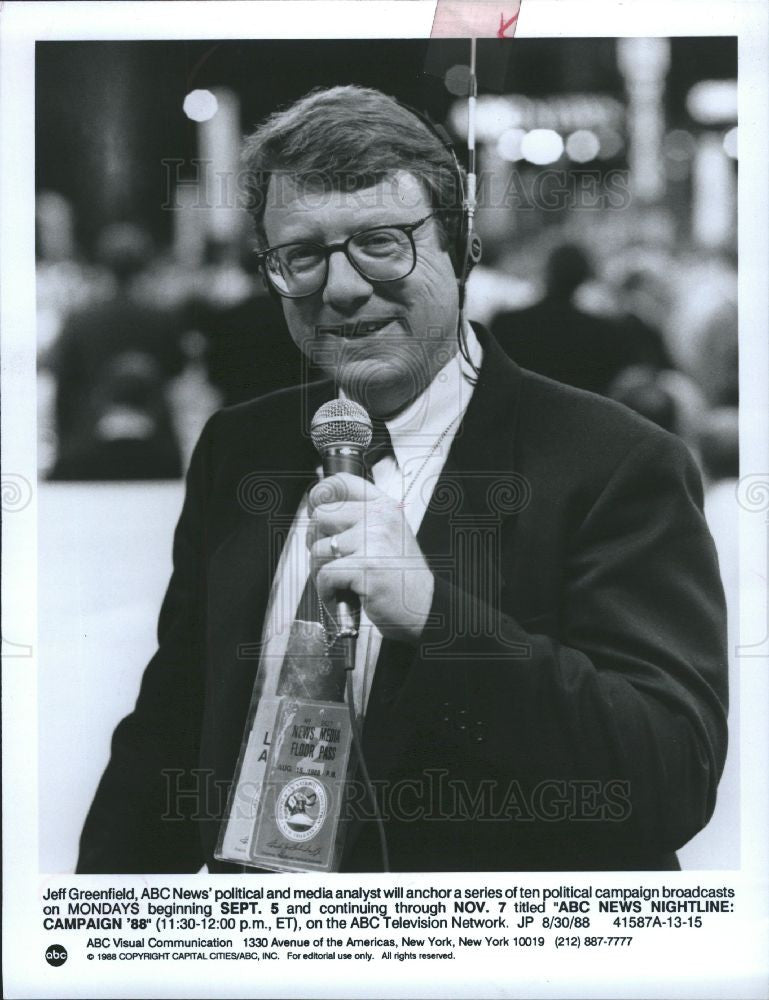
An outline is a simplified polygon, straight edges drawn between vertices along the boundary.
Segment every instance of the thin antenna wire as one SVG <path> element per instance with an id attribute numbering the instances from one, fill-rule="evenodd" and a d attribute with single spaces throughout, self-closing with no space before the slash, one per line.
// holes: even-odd
<path id="1" fill-rule="evenodd" d="M 476 107 L 477 89 L 476 66 L 476 37 L 470 39 L 471 48 L 468 105 L 468 160 L 467 183 L 467 224 L 468 234 L 472 234 L 476 207 L 477 189 L 475 129 L 476 123 Z"/>
<path id="2" fill-rule="evenodd" d="M 470 257 L 469 250 L 474 229 L 474 219 L 477 201 L 476 145 L 475 136 L 477 86 L 476 69 L 476 37 L 471 37 L 470 42 L 470 73 L 468 83 L 468 120 L 467 143 L 468 158 L 465 202 L 466 224 L 465 260 L 463 262 L 459 285 L 458 337 L 460 352 L 475 374 L 471 380 L 474 384 L 479 374 L 478 370 L 470 357 L 466 342 L 464 316 L 465 298 L 465 287 L 470 267 Z"/>

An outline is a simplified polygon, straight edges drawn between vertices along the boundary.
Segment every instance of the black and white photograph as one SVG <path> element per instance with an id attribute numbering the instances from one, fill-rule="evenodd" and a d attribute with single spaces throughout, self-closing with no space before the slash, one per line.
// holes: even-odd
<path id="1" fill-rule="evenodd" d="M 94 972 L 136 975 L 120 996 L 144 996 L 166 967 L 191 976 L 195 933 L 242 962 L 298 988 L 295 947 L 333 978 L 332 928 L 346 946 L 388 985 L 337 995 L 402 996 L 407 984 L 438 997 L 462 962 L 458 996 L 482 996 L 490 981 L 468 979 L 475 954 L 460 928 L 483 927 L 491 962 L 546 960 L 550 947 L 605 947 L 617 985 L 642 927 L 652 900 L 663 968 L 676 952 L 675 920 L 715 961 L 717 934 L 737 934 L 734 880 L 766 866 L 753 784 L 766 784 L 748 748 L 766 744 L 756 725 L 765 660 L 766 464 L 761 467 L 766 315 L 758 300 L 767 224 L 745 219 L 745 143 L 766 143 L 746 100 L 744 31 L 665 30 L 526 34 L 526 0 L 487 37 L 295 37 L 225 33 L 115 32 L 37 38 L 26 66 L 34 164 L 26 163 L 35 284 L 3 288 L 25 304 L 33 390 L 3 415 L 4 452 L 14 421 L 35 454 L 31 476 L 3 462 L 4 541 L 21 517 L 35 516 L 32 619 L 3 617 L 4 678 L 35 668 L 22 708 L 33 721 L 10 761 L 32 773 L 28 873 L 47 963 Z M 393 927 L 414 927 L 425 947 L 418 975 Z M 266 900 L 224 908 L 156 903 L 178 892 L 183 899 Z M 126 919 L 111 925 L 57 919 L 107 906 Z M 758 995 L 760 961 L 742 970 L 745 995 Z M 533 995 L 557 995 L 527 967 Z M 679 969 L 681 996 L 703 994 Z M 524 988 L 511 973 L 499 996 Z M 649 995 L 664 995 L 649 967 Z"/>
<path id="2" fill-rule="evenodd" d="M 345 670 L 332 609 L 337 593 L 351 590 L 361 621 L 352 677 L 375 804 L 361 770 L 348 777 L 351 821 L 338 863 L 343 871 L 669 870 L 720 807 L 721 829 L 689 848 L 694 868 L 738 864 L 737 744 L 732 746 L 732 783 L 717 793 L 727 755 L 728 656 L 722 574 L 733 557 L 736 523 L 718 499 L 738 478 L 736 40 L 729 38 L 478 41 L 476 48 L 476 212 L 467 219 L 469 41 L 53 42 L 37 46 L 37 201 L 43 606 L 60 624 L 46 633 L 43 673 L 68 682 L 76 665 L 81 684 L 63 718 L 59 683 L 42 685 L 41 814 L 58 814 L 42 870 L 72 870 L 79 839 L 79 873 L 221 870 L 214 851 L 241 745 L 259 713 L 249 712 L 255 679 L 272 694 L 345 702 L 344 672 L 333 681 L 325 643 Z M 376 423 L 381 457 L 359 469 L 315 446 L 330 399 L 328 434 L 337 447 Z M 156 651 L 142 681 L 143 654 L 169 573 L 172 524 L 184 498 Z M 319 763 L 320 747 L 300 740 L 301 758 Z M 293 621 L 318 625 L 289 636 Z"/>

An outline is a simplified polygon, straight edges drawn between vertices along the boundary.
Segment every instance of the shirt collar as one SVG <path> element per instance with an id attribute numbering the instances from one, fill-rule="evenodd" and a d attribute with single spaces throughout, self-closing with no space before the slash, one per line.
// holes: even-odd
<path id="1" fill-rule="evenodd" d="M 457 426 L 469 403 L 474 387 L 474 371 L 458 350 L 420 395 L 395 417 L 385 420 L 398 464 L 403 468 L 407 459 L 414 457 L 416 448 L 421 452 L 432 447 L 453 421 Z M 480 368 L 483 350 L 470 324 L 465 322 L 465 333 L 468 353 L 476 368 Z"/>
<path id="2" fill-rule="evenodd" d="M 407 459 L 414 457 L 415 449 L 431 448 L 454 420 L 458 424 L 468 405 L 474 389 L 475 373 L 459 349 L 436 375 L 430 384 L 402 411 L 395 417 L 385 420 L 398 464 L 403 467 Z M 480 369 L 483 356 L 483 349 L 471 325 L 466 320 L 464 328 L 467 352 L 476 369 Z M 340 398 L 347 398 L 341 387 L 339 393 Z"/>

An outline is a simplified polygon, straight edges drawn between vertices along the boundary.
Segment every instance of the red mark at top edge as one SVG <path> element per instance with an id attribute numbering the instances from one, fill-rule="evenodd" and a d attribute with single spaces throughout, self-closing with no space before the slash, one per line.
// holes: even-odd
<path id="1" fill-rule="evenodd" d="M 515 24 L 518 18 L 518 13 L 516 12 L 509 20 L 505 21 L 503 12 L 500 15 L 500 25 L 497 34 L 498 39 L 508 37 L 504 34 L 511 26 Z"/>
<path id="2" fill-rule="evenodd" d="M 431 38 L 510 38 L 514 36 L 523 0 L 437 0 L 432 28 L 430 34 Z M 509 17 L 500 9 L 500 2 L 515 12 Z"/>

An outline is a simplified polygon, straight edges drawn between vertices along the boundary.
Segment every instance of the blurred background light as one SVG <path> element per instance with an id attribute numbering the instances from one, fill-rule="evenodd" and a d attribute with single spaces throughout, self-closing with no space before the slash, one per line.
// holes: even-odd
<path id="1" fill-rule="evenodd" d="M 708 131 L 699 138 L 696 155 L 692 165 L 693 198 L 692 203 L 692 231 L 699 245 L 711 248 L 722 246 L 733 230 L 736 211 L 736 181 L 735 172 L 732 165 L 724 154 L 722 136 Z"/>
<path id="2" fill-rule="evenodd" d="M 562 154 L 564 146 L 561 136 L 555 131 L 548 129 L 535 129 L 525 134 L 522 140 L 521 149 L 523 156 L 527 161 L 536 165 L 544 165 L 555 162 Z"/>
<path id="3" fill-rule="evenodd" d="M 526 134 L 523 129 L 515 128 L 502 133 L 497 143 L 497 152 L 502 159 L 509 162 L 514 162 L 519 160 L 523 157 L 522 148 L 522 140 Z"/>
<path id="4" fill-rule="evenodd" d="M 723 146 L 724 150 L 729 157 L 734 159 L 738 159 L 738 128 L 735 126 L 726 132 L 723 139 Z"/>
<path id="5" fill-rule="evenodd" d="M 196 89 L 187 94 L 183 103 L 183 109 L 188 118 L 197 122 L 209 121 L 216 113 L 218 109 L 218 103 L 217 99 L 211 91 L 203 89 Z"/>
<path id="6" fill-rule="evenodd" d="M 618 39 L 617 45 L 617 58 L 618 64 L 625 77 L 634 81 L 643 83 L 657 80 L 666 74 L 670 65 L 671 53 L 670 40 L 666 38 L 644 37 Z"/>
<path id="7" fill-rule="evenodd" d="M 519 118 L 513 105 L 503 97 L 494 97 L 482 102 L 478 100 L 476 119 L 476 135 L 478 140 L 482 142 L 496 142 L 500 135 L 507 130 L 520 124 Z"/>
<path id="8" fill-rule="evenodd" d="M 535 98 L 519 94 L 492 95 L 480 94 L 477 101 L 477 134 L 480 141 L 495 143 L 506 130 L 516 128 L 528 130 L 545 129 L 566 133 L 582 130 L 592 130 L 597 136 L 604 131 L 612 135 L 610 155 L 615 155 L 622 147 L 622 139 L 618 133 L 625 127 L 625 109 L 621 102 L 609 95 L 576 93 Z M 465 137 L 467 130 L 466 67 L 456 65 L 446 74 L 444 81 L 451 92 L 462 96 L 454 104 L 449 114 L 449 121 L 455 133 Z"/>
<path id="9" fill-rule="evenodd" d="M 600 149 L 600 143 L 598 138 L 594 132 L 584 129 L 579 129 L 568 136 L 565 146 L 568 156 L 574 161 L 580 163 L 588 162 L 596 158 Z"/>
<path id="10" fill-rule="evenodd" d="M 705 80 L 694 85 L 689 91 L 686 98 L 687 109 L 692 118 L 702 124 L 724 124 L 736 121 L 737 117 L 737 80 Z"/>
<path id="11" fill-rule="evenodd" d="M 455 64 L 445 73 L 444 82 L 447 90 L 452 94 L 458 97 L 465 97 L 468 95 L 470 75 L 470 67 L 464 64 Z"/>
<path id="12" fill-rule="evenodd" d="M 696 146 L 694 138 L 691 133 L 685 130 L 677 129 L 669 132 L 665 135 L 662 142 L 662 146 L 664 154 L 671 159 L 678 162 L 685 162 L 690 160 L 694 155 Z"/>
<path id="13" fill-rule="evenodd" d="M 692 168 L 692 162 L 689 160 L 677 160 L 666 158 L 664 166 L 666 177 L 672 181 L 681 181 L 685 180 L 690 176 Z"/>
<path id="14" fill-rule="evenodd" d="M 692 162 L 696 154 L 696 141 L 691 133 L 682 129 L 673 129 L 662 138 L 662 148 L 665 158 L 664 167 L 667 178 L 672 181 L 682 181 L 689 177 L 692 169 Z"/>
<path id="15" fill-rule="evenodd" d="M 622 135 L 616 130 L 612 128 L 600 128 L 597 133 L 600 147 L 598 154 L 599 159 L 604 160 L 609 160 L 615 157 L 623 150 L 624 142 Z"/>

